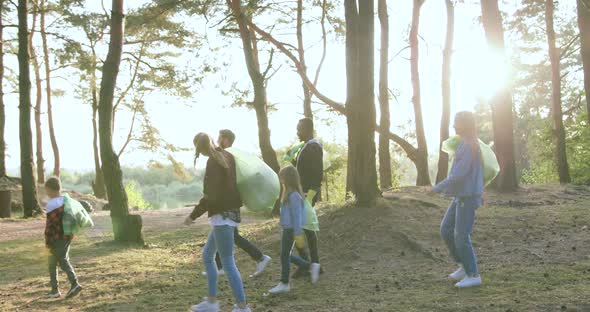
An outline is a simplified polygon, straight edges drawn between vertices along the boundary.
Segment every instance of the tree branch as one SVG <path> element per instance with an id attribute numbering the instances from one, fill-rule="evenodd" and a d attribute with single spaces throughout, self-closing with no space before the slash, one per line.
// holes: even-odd
<path id="1" fill-rule="evenodd" d="M 134 107 L 132 121 L 130 127 L 127 137 L 126 141 L 120 150 L 117 156 L 119 159 L 129 144 L 132 140 L 132 136 L 134 127 L 134 124 L 136 119 L 136 115 L 138 110 L 137 105 Z"/>

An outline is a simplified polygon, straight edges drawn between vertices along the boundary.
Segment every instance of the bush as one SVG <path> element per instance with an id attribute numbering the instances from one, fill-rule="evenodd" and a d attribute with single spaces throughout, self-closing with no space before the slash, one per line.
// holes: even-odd
<path id="1" fill-rule="evenodd" d="M 145 201 L 142 196 L 142 190 L 138 188 L 135 181 L 131 181 L 125 185 L 125 190 L 127 194 L 130 209 L 131 208 L 137 208 L 140 210 L 147 210 L 152 209 L 152 205 Z"/>

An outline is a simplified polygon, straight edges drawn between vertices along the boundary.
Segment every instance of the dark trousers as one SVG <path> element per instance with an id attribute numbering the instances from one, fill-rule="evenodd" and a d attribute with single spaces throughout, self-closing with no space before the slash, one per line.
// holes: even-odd
<path id="1" fill-rule="evenodd" d="M 283 229 L 281 241 L 281 282 L 287 284 L 289 283 L 290 263 L 294 263 L 301 269 L 305 271 L 309 269 L 310 265 L 309 261 L 297 256 L 292 255 L 292 251 L 294 243 L 294 229 Z"/>
<path id="2" fill-rule="evenodd" d="M 240 235 L 239 232 L 238 227 L 235 227 L 234 234 L 234 242 L 237 247 L 245 251 L 253 260 L 258 261 L 262 260 L 263 256 L 262 252 L 253 244 L 245 238 Z M 223 268 L 220 257 L 219 253 L 216 253 L 215 259 L 218 269 L 222 269 Z"/>
<path id="3" fill-rule="evenodd" d="M 311 257 L 311 263 L 319 263 L 318 237 L 317 232 L 309 230 L 303 229 L 306 237 L 307 245 L 309 248 L 309 254 L 305 247 L 303 248 L 297 248 L 298 253 L 302 258 L 309 261 Z"/>
<path id="4" fill-rule="evenodd" d="M 58 265 L 67 275 L 70 283 L 73 286 L 77 284 L 77 278 L 73 269 L 69 261 L 69 252 L 70 248 L 71 240 L 57 240 L 49 243 L 49 253 L 48 264 L 50 279 L 51 286 L 53 290 L 57 290 L 58 288 L 57 269 Z"/>

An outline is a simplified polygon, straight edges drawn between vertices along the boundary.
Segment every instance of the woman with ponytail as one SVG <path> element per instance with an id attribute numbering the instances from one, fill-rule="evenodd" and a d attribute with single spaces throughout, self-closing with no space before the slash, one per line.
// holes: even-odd
<path id="1" fill-rule="evenodd" d="M 459 288 L 467 288 L 481 285 L 482 280 L 477 267 L 477 261 L 470 238 L 475 220 L 475 211 L 482 203 L 484 184 L 483 166 L 474 113 L 469 112 L 458 112 L 455 117 L 454 128 L 461 141 L 455 154 L 451 169 L 447 178 L 433 188 L 433 191 L 454 198 L 443 219 L 440 228 L 441 234 L 449 250 L 450 254 L 459 266 L 458 270 L 448 276 L 452 279 L 459 281 L 455 286 Z"/>
<path id="2" fill-rule="evenodd" d="M 234 237 L 234 230 L 241 222 L 240 209 L 242 202 L 237 189 L 235 160 L 231 154 L 216 146 L 212 138 L 204 133 L 198 133 L 193 140 L 195 148 L 195 164 L 201 154 L 208 157 L 204 180 L 204 196 L 185 221 L 185 225 L 190 225 L 193 221 L 205 213 L 208 214 L 211 230 L 203 250 L 202 258 L 207 272 L 208 288 L 208 297 L 201 303 L 190 308 L 194 312 L 217 312 L 221 310 L 217 297 L 217 288 L 218 276 L 217 267 L 214 260 L 216 252 L 218 251 L 230 285 L 237 303 L 234 307 L 233 312 L 251 312 L 247 304 L 241 277 L 236 265 L 233 253 Z"/>

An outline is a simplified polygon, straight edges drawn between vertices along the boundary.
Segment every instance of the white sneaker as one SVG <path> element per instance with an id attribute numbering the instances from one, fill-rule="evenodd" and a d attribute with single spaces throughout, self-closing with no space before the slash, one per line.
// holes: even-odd
<path id="1" fill-rule="evenodd" d="M 191 309 L 194 312 L 218 312 L 220 311 L 220 307 L 218 302 L 213 303 L 208 301 L 209 300 L 204 300 L 204 301 L 200 303 L 197 305 L 192 306 Z"/>
<path id="2" fill-rule="evenodd" d="M 283 293 L 287 293 L 290 292 L 290 286 L 291 285 L 280 282 L 277 286 L 269 290 L 269 293 L 274 295 Z"/>
<path id="3" fill-rule="evenodd" d="M 221 270 L 218 270 L 218 276 L 223 276 L 225 275 L 225 271 L 223 269 L 219 269 Z M 202 271 L 202 276 L 206 277 L 207 276 L 207 272 L 205 270 L 203 273 Z"/>
<path id="4" fill-rule="evenodd" d="M 233 308 L 232 312 L 252 312 L 252 311 L 248 305 L 247 307 L 242 309 L 243 308 L 240 308 L 236 305 L 234 305 L 234 310 Z"/>
<path id="5" fill-rule="evenodd" d="M 449 275 L 449 278 L 453 280 L 459 281 L 463 279 L 466 275 L 466 273 L 462 265 L 456 271 Z"/>
<path id="6" fill-rule="evenodd" d="M 312 263 L 311 266 L 310 270 L 311 274 L 311 279 L 313 285 L 319 281 L 320 273 L 320 264 L 316 263 Z"/>
<path id="7" fill-rule="evenodd" d="M 477 275 L 479 276 L 471 277 L 467 276 L 461 280 L 461 281 L 454 285 L 458 288 L 467 288 L 479 286 L 483 283 L 482 282 L 481 276 Z"/>
<path id="8" fill-rule="evenodd" d="M 266 269 L 272 260 L 272 258 L 266 255 L 264 255 L 261 261 L 258 262 L 256 266 L 256 271 L 253 275 L 253 277 L 257 277 L 261 275 Z"/>

